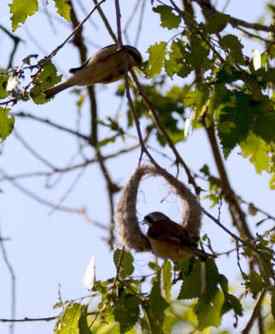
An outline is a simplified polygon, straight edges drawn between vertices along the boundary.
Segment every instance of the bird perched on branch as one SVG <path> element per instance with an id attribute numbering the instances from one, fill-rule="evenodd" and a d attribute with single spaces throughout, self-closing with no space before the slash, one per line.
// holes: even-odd
<path id="1" fill-rule="evenodd" d="M 68 88 L 76 85 L 83 86 L 87 86 L 99 83 L 110 83 L 121 79 L 127 70 L 131 69 L 132 67 L 141 65 L 142 61 L 142 57 L 139 51 L 134 47 L 127 45 L 119 47 L 116 43 L 103 48 L 98 51 L 80 67 L 71 69 L 69 72 L 73 74 L 65 81 L 45 91 L 46 96 L 49 98 Z"/>
<path id="2" fill-rule="evenodd" d="M 164 214 L 160 212 L 152 212 L 144 217 L 144 224 L 148 224 L 149 228 L 147 232 L 147 237 L 149 240 L 153 253 L 157 256 L 170 259 L 174 261 L 184 260 L 196 256 L 204 261 L 208 258 L 213 256 L 197 248 L 198 238 L 190 235 L 190 233 L 185 228 L 178 224 L 174 222 L 168 217 Z"/>

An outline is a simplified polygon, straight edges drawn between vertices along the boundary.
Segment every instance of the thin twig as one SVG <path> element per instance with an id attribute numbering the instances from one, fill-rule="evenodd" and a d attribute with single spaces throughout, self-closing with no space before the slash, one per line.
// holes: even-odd
<path id="1" fill-rule="evenodd" d="M 9 259 L 6 248 L 5 249 L 4 240 L 5 238 L 2 237 L 1 228 L 0 229 L 0 247 L 1 249 L 4 262 L 9 272 L 11 279 L 11 318 L 15 318 L 16 316 L 16 278 L 15 271 Z M 13 334 L 15 329 L 15 327 L 13 323 L 11 324 L 10 325 L 10 334 Z"/>
<path id="2" fill-rule="evenodd" d="M 2 30 L 13 42 L 13 47 L 9 57 L 9 61 L 7 67 L 7 68 L 11 68 L 12 67 L 15 55 L 16 52 L 19 46 L 19 43 L 22 42 L 23 42 L 23 40 L 14 34 L 9 31 L 8 29 L 1 25 L 0 26 L 0 30 Z"/>
<path id="3" fill-rule="evenodd" d="M 158 168 L 159 166 L 147 148 L 144 141 L 138 116 L 134 107 L 133 101 L 131 96 L 129 82 L 129 78 L 127 72 L 126 72 L 124 77 L 125 81 L 125 88 L 129 106 L 134 120 L 140 144 L 141 150 L 139 161 L 139 165 L 140 164 L 142 159 L 143 153 L 147 153 L 146 154 L 153 165 L 154 165 Z"/>
<path id="4" fill-rule="evenodd" d="M 56 123 L 48 119 L 43 118 L 36 115 L 33 115 L 29 113 L 23 112 L 13 112 L 12 115 L 14 115 L 16 117 L 22 118 L 26 118 L 31 120 L 39 122 L 65 132 L 69 134 L 73 135 L 88 142 L 89 140 L 89 136 L 85 135 L 74 130 L 66 127 L 62 125 Z"/>
<path id="5" fill-rule="evenodd" d="M 100 5 L 106 1 L 107 0 L 101 0 L 100 2 L 96 4 L 93 8 L 88 14 L 74 29 L 64 41 L 59 45 L 47 56 L 40 61 L 40 64 L 43 64 L 47 62 L 59 52 L 59 50 L 63 48 L 66 43 L 70 41 L 70 40 L 82 27 L 85 23 L 96 10 L 100 8 Z"/>
<path id="6" fill-rule="evenodd" d="M 182 166 L 188 178 L 188 182 L 193 186 L 195 191 L 197 195 L 199 194 L 201 189 L 197 185 L 193 176 L 189 168 L 179 153 L 172 140 L 164 127 L 159 119 L 158 115 L 154 107 L 149 99 L 146 95 L 143 88 L 138 79 L 134 71 L 130 70 L 133 80 L 137 87 L 140 94 L 154 121 L 161 135 L 165 138 L 167 143 L 174 154 L 176 159 L 176 163 L 180 163 Z"/>
<path id="7" fill-rule="evenodd" d="M 23 186 L 16 181 L 12 179 L 10 179 L 8 174 L 2 169 L 1 168 L 0 172 L 4 177 L 7 180 L 16 188 L 26 195 L 34 200 L 40 204 L 52 208 L 56 208 L 56 204 L 39 196 L 35 193 L 28 189 Z M 72 213 L 80 215 L 84 214 L 83 213 L 83 208 L 74 208 L 62 206 L 58 206 L 58 211 L 64 211 L 62 212 Z"/>
<path id="8" fill-rule="evenodd" d="M 141 8 L 139 20 L 137 28 L 136 35 L 134 42 L 134 45 L 137 46 L 141 35 L 142 27 L 143 29 L 143 24 L 145 13 L 145 11 L 147 0 L 143 0 Z"/>
<path id="9" fill-rule="evenodd" d="M 107 18 L 104 13 L 102 9 L 98 3 L 97 0 L 93 0 L 93 2 L 97 5 L 98 5 L 98 9 L 97 7 L 100 17 L 101 15 L 101 18 L 106 28 L 114 42 L 117 43 L 117 38 L 110 24 L 109 23 Z"/>
<path id="10" fill-rule="evenodd" d="M 6 323 L 6 322 L 10 323 L 23 322 L 39 322 L 41 321 L 46 322 L 55 320 L 59 317 L 57 316 L 50 316 L 48 317 L 39 317 L 35 318 L 29 317 L 19 318 L 17 319 L 13 318 L 7 319 L 9 318 L 0 318 L 0 322 Z"/>
<path id="11" fill-rule="evenodd" d="M 26 150 L 35 158 L 49 168 L 53 170 L 59 169 L 58 168 L 45 158 L 32 147 L 19 133 L 18 130 L 14 129 L 13 134 Z"/>
<path id="12" fill-rule="evenodd" d="M 138 11 L 139 5 L 140 7 L 141 2 L 140 0 L 136 0 L 136 2 L 133 7 L 132 11 L 124 26 L 123 33 L 128 44 L 130 41 L 127 33 L 128 29 L 133 21 Z"/>
<path id="13" fill-rule="evenodd" d="M 121 189 L 113 182 L 110 172 L 105 164 L 105 161 L 101 152 L 100 147 L 98 147 L 98 122 L 97 103 L 97 99 L 94 86 L 91 86 L 86 89 L 88 89 L 88 93 L 90 105 L 89 109 L 90 115 L 90 129 L 89 144 L 95 149 L 97 162 L 98 162 L 106 183 L 108 198 L 109 202 L 110 216 L 110 226 L 109 233 L 110 231 L 109 244 L 112 249 L 114 243 L 114 194 Z M 82 29 L 80 29 L 76 35 L 75 33 L 74 44 L 78 48 L 81 60 L 83 63 L 87 58 L 87 49 L 83 37 L 82 33 Z M 72 8 L 73 18 L 72 22 L 74 27 L 79 25 L 78 20 L 73 4 L 71 4 Z M 99 12 L 104 15 L 103 11 Z"/>
<path id="14" fill-rule="evenodd" d="M 117 44 L 119 48 L 121 48 L 123 44 L 122 38 L 121 21 L 121 14 L 119 0 L 115 0 L 116 19 L 117 27 Z"/>
<path id="15" fill-rule="evenodd" d="M 228 19 L 230 23 L 233 27 L 236 27 L 241 26 L 249 29 L 267 32 L 274 32 L 274 26 L 268 26 L 258 23 L 253 23 L 245 21 L 246 20 L 239 19 L 230 15 L 228 15 Z M 208 1 L 207 5 L 205 0 L 191 0 L 195 2 L 202 8 L 209 11 L 210 13 L 223 14 L 214 8 Z"/>
<path id="16" fill-rule="evenodd" d="M 0 178 L 0 183 L 6 181 L 36 177 L 48 177 L 52 176 L 56 174 L 61 174 L 68 173 L 87 166 L 98 162 L 97 158 L 92 158 L 78 164 L 72 165 L 67 167 L 59 168 L 53 171 L 41 171 L 25 173 L 17 174 L 13 175 L 9 175 L 8 180 L 4 177 Z M 137 144 L 128 148 L 122 149 L 118 151 L 108 155 L 102 155 L 102 159 L 105 160 L 103 161 L 115 158 L 124 154 L 130 153 L 132 151 L 137 149 L 141 145 Z"/>
<path id="17" fill-rule="evenodd" d="M 79 182 L 81 178 L 86 170 L 86 166 L 80 170 L 73 181 L 65 192 L 60 199 L 57 204 L 55 208 L 52 209 L 49 213 L 49 215 L 53 214 L 60 206 L 60 205 L 64 203 L 64 202 Z"/>

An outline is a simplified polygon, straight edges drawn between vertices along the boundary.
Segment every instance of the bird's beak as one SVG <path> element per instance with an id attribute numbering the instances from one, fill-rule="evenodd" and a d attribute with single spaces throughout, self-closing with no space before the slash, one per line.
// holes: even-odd
<path id="1" fill-rule="evenodd" d="M 142 225 L 149 224 L 149 222 L 145 217 L 142 221 Z"/>

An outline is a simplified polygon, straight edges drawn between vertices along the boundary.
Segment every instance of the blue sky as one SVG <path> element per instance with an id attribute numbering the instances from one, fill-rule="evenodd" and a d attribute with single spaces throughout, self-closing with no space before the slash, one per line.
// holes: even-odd
<path id="1" fill-rule="evenodd" d="M 0 185 L 3 191 L 0 195 L 0 224 L 3 236 L 7 236 L 12 239 L 5 244 L 16 274 L 17 292 L 17 317 L 36 317 L 53 315 L 56 311 L 51 308 L 57 300 L 59 288 L 64 300 L 76 298 L 88 294 L 82 283 L 83 274 L 91 256 L 96 257 L 96 271 L 98 279 L 109 277 L 114 271 L 111 253 L 102 239 L 104 233 L 86 222 L 82 217 L 51 210 L 27 198 L 10 184 L 6 183 Z M 68 136 L 59 134 L 38 123 L 17 119 L 16 130 L 43 155 L 58 166 L 64 166 L 77 150 L 77 143 Z M 226 162 L 233 186 L 247 201 L 253 201 L 262 208 L 271 211 L 274 195 L 267 188 L 268 177 L 256 175 L 252 166 L 239 156 L 237 149 Z M 75 207 L 86 207 L 91 218 L 108 224 L 108 206 L 104 182 L 97 166 L 90 166 L 82 177 L 74 190 L 65 201 L 64 205 Z M 49 27 L 48 17 L 42 12 L 28 19 L 26 27 L 20 28 L 15 32 L 25 40 L 16 56 L 16 63 L 30 53 L 38 53 L 41 57 L 45 55 L 30 40 L 28 30 L 48 54 L 70 33 L 65 24 L 53 21 L 59 33 Z M 51 102 L 42 106 L 36 106 L 31 103 L 19 103 L 13 111 L 28 111 L 74 128 L 77 117 L 74 97 L 68 91 L 59 95 Z M 168 193 L 164 182 L 157 180 L 148 180 L 144 183 L 143 190 L 148 196 L 141 195 L 138 210 L 141 216 L 152 210 L 164 211 L 176 220 L 179 215 L 179 207 L 174 195 L 169 196 L 165 204 L 159 201 Z M 10 136 L 4 145 L 0 159 L 1 167 L 10 174 L 45 169 L 43 165 L 35 160 L 22 146 L 14 136 Z M 186 143 L 180 145 L 179 150 L 193 170 L 199 169 L 206 161 L 213 166 L 205 134 L 197 130 Z M 159 17 L 151 12 L 148 4 L 139 46 L 140 51 L 146 56 L 148 46 L 158 40 L 168 40 L 172 33 L 159 28 Z M 44 198 L 58 202 L 77 174 L 66 176 L 57 187 L 51 190 L 44 187 L 45 183 L 43 179 L 25 180 L 24 185 Z M 226 12 L 251 21 L 261 16 L 263 8 L 263 0 L 245 1 L 231 0 Z M 108 163 L 115 180 L 121 184 L 126 181 L 128 176 L 134 169 L 138 161 L 139 150 Z M 100 115 L 104 117 L 115 114 L 119 102 L 112 95 L 117 84 L 113 84 L 107 87 L 97 86 Z M 0 255 L 1 277 L 1 289 L 0 317 L 10 317 L 10 277 Z M 53 60 L 61 72 L 65 73 L 71 67 L 77 66 L 79 62 L 77 51 L 67 44 Z M 215 249 L 226 250 L 230 248 L 227 236 L 204 217 L 203 230 L 208 232 Z M 109 45 L 111 40 L 98 16 L 93 16 L 99 29 L 95 31 L 88 22 L 85 27 L 85 34 L 88 38 L 101 46 Z M 53 323 L 25 323 L 16 325 L 16 333 L 24 334 L 35 333 L 46 334 L 51 333 Z M 223 272 L 234 280 L 239 274 L 232 272 L 233 259 L 217 263 Z M 1 18 L 0 23 L 9 28 L 8 0 L 0 3 Z M 115 28 L 113 1 L 106 1 L 104 9 Z M 122 2 L 122 18 L 128 17 L 135 0 Z M 149 255 L 137 255 L 137 268 L 142 272 Z M 0 33 L 1 50 L 9 47 L 9 41 Z M 83 132 L 88 131 L 88 118 L 84 116 L 82 126 Z M 0 323 L 0 332 L 4 334 L 8 333 L 8 325 Z M 230 223 L 225 208 L 222 216 L 223 222 Z M 2 54 L 0 66 L 5 66 L 5 59 L 8 55 Z M 246 45 L 247 56 L 251 55 L 252 45 Z M 90 44 L 90 54 L 96 49 Z M 223 1 L 219 1 L 221 9 Z"/>

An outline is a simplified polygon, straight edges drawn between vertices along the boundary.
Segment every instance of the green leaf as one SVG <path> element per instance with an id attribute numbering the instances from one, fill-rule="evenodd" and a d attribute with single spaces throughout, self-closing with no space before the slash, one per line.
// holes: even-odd
<path id="1" fill-rule="evenodd" d="M 219 277 L 219 283 L 224 293 L 224 294 L 228 293 L 228 281 L 226 277 L 224 275 L 220 274 Z"/>
<path id="2" fill-rule="evenodd" d="M 239 92 L 233 93 L 229 92 L 228 94 L 220 98 L 220 104 L 215 111 L 215 116 L 218 120 L 218 132 L 221 142 L 223 149 L 224 154 L 226 158 L 227 158 L 232 149 L 242 141 L 245 140 L 253 123 L 253 108 L 256 109 L 257 107 L 251 100 L 250 96 Z"/>
<path id="3" fill-rule="evenodd" d="M 235 35 L 229 34 L 222 37 L 220 43 L 221 47 L 229 50 L 230 52 L 230 58 L 232 58 L 232 60 L 238 63 L 243 64 L 245 63 L 244 58 L 242 52 L 243 46 L 239 40 Z"/>
<path id="4" fill-rule="evenodd" d="M 115 143 L 115 142 L 117 138 L 117 134 L 114 135 L 106 138 L 105 138 L 97 142 L 97 148 L 100 148 L 105 146 L 111 143 Z"/>
<path id="5" fill-rule="evenodd" d="M 224 303 L 222 312 L 223 314 L 231 310 L 233 310 L 236 316 L 242 316 L 243 314 L 243 309 L 239 299 L 233 295 L 228 293 L 225 293 L 225 301 Z"/>
<path id="6" fill-rule="evenodd" d="M 64 18 L 65 20 L 70 21 L 71 19 L 71 8 L 70 4 L 68 0 L 54 0 L 55 4 L 58 14 Z"/>
<path id="7" fill-rule="evenodd" d="M 275 175 L 274 173 L 269 181 L 269 185 L 270 189 L 275 190 Z"/>
<path id="8" fill-rule="evenodd" d="M 190 50 L 190 55 L 188 60 L 189 62 L 195 69 L 198 68 L 200 69 L 208 67 L 210 63 L 208 58 L 209 50 L 209 45 L 202 39 L 195 35 L 191 37 Z"/>
<path id="9" fill-rule="evenodd" d="M 4 108 L 0 107 L 0 141 L 2 141 L 6 139 L 10 134 L 12 131 L 14 127 L 15 120 L 13 116 L 9 113 L 10 111 L 10 109 L 8 108 Z"/>
<path id="10" fill-rule="evenodd" d="M 208 298 L 204 297 L 200 298 L 198 303 L 195 308 L 199 323 L 199 329 L 202 330 L 207 327 L 212 326 L 218 327 L 221 324 L 222 310 L 224 302 L 224 296 L 223 292 L 219 289 L 217 289 L 213 297 L 209 300 Z"/>
<path id="11" fill-rule="evenodd" d="M 171 309 L 170 308 L 165 311 L 165 316 L 163 324 L 163 330 L 164 334 L 169 334 L 174 333 L 173 329 L 175 325 L 179 322 L 179 319 Z"/>
<path id="12" fill-rule="evenodd" d="M 133 273 L 134 269 L 133 262 L 133 257 L 130 252 L 126 251 L 127 250 L 116 249 L 114 253 L 113 260 L 120 278 L 125 278 L 129 276 Z"/>
<path id="13" fill-rule="evenodd" d="M 140 312 L 139 307 L 139 301 L 137 297 L 133 295 L 129 294 L 122 294 L 122 296 L 116 302 L 114 306 L 114 314 L 115 320 L 119 322 L 120 326 L 120 329 L 121 333 L 124 333 L 132 328 L 136 323 L 138 321 Z"/>
<path id="14" fill-rule="evenodd" d="M 30 0 L 26 1 L 18 0 L 13 0 L 11 4 L 9 5 L 10 7 L 12 26 L 13 31 L 15 31 L 21 23 L 24 23 L 26 19 L 34 14 L 38 11 L 38 0 Z"/>
<path id="15" fill-rule="evenodd" d="M 161 269 L 160 266 L 155 262 L 151 261 L 148 263 L 148 267 L 152 270 L 158 273 Z"/>
<path id="16" fill-rule="evenodd" d="M 183 279 L 183 283 L 179 294 L 178 299 L 190 299 L 195 298 L 201 296 L 202 292 L 202 280 L 201 265 L 200 261 L 196 260 L 195 261 L 192 267 L 192 271 L 188 273 L 182 273 L 184 277 Z"/>
<path id="17" fill-rule="evenodd" d="M 254 165 L 257 173 L 261 173 L 263 171 L 268 171 L 269 167 L 269 147 L 265 142 L 264 140 L 258 137 L 252 133 L 250 133 L 247 138 L 243 141 L 241 142 L 240 146 L 244 157 L 249 158 L 250 162 Z"/>
<path id="18" fill-rule="evenodd" d="M 251 271 L 249 274 L 247 279 L 245 283 L 246 287 L 250 290 L 254 298 L 256 297 L 258 293 L 263 290 L 265 286 L 265 282 L 263 280 L 262 276 L 261 276 L 255 271 Z"/>
<path id="19" fill-rule="evenodd" d="M 271 312 L 274 319 L 275 321 L 275 290 L 273 287 L 271 297 Z"/>
<path id="20" fill-rule="evenodd" d="M 48 100 L 44 92 L 48 88 L 53 86 L 58 83 L 61 79 L 61 75 L 57 75 L 57 71 L 55 66 L 50 62 L 47 62 L 43 67 L 41 71 L 36 75 L 33 81 L 33 87 L 30 92 L 30 94 L 33 100 L 36 104 L 42 104 L 48 102 Z"/>
<path id="21" fill-rule="evenodd" d="M 164 42 L 159 42 L 155 44 L 151 46 L 150 46 L 147 52 L 149 53 L 149 57 L 148 64 L 146 70 L 146 74 L 150 77 L 160 74 L 161 71 L 163 67 L 165 58 L 166 50 L 166 45 L 168 45 Z"/>
<path id="22" fill-rule="evenodd" d="M 151 292 L 149 298 L 149 304 L 145 306 L 145 308 L 149 317 L 152 333 L 156 333 L 160 334 L 164 333 L 162 328 L 164 319 L 164 312 L 167 308 L 169 305 L 161 295 L 160 276 L 158 273 L 154 279 L 153 279 Z"/>
<path id="23" fill-rule="evenodd" d="M 229 16 L 225 14 L 217 12 L 210 16 L 210 18 L 207 22 L 206 26 L 205 27 L 206 31 L 210 33 L 211 34 L 219 33 L 220 32 L 225 28 L 229 21 Z"/>
<path id="24" fill-rule="evenodd" d="M 172 274 L 171 269 L 172 271 L 171 263 L 169 260 L 165 260 L 161 269 L 161 271 L 162 295 L 168 303 L 169 302 L 171 301 L 171 297 L 172 279 Z"/>
<path id="25" fill-rule="evenodd" d="M 206 293 L 209 298 L 212 298 L 216 292 L 217 288 L 217 286 L 221 283 L 222 279 L 218 271 L 218 269 L 214 261 L 215 260 L 209 259 L 204 263 L 202 263 L 202 266 L 205 266 L 206 274 Z"/>
<path id="26" fill-rule="evenodd" d="M 162 27 L 170 29 L 177 28 L 179 25 L 181 20 L 179 15 L 178 15 L 174 13 L 172 8 L 168 6 L 164 5 L 161 5 L 154 8 L 153 7 L 153 11 L 160 14 L 161 24 Z"/>
<path id="27" fill-rule="evenodd" d="M 8 95 L 8 93 L 6 89 L 9 76 L 8 78 L 8 73 L 3 71 L 3 73 L 1 70 L 0 75 L 0 99 L 3 99 L 7 97 Z"/>
<path id="28" fill-rule="evenodd" d="M 106 324 L 101 322 L 95 331 L 92 331 L 91 334 L 95 334 L 93 333 L 100 334 L 122 334 L 120 330 L 119 325 L 117 322 L 113 322 Z M 95 327 L 93 324 L 93 328 Z"/>
<path id="29" fill-rule="evenodd" d="M 88 308 L 85 304 L 84 306 L 83 304 L 81 314 L 79 321 L 79 334 L 92 334 L 92 333 L 89 327 L 88 320 Z"/>
<path id="30" fill-rule="evenodd" d="M 255 124 L 253 129 L 256 135 L 260 136 L 260 137 L 268 143 L 273 142 L 274 144 L 275 140 L 275 130 L 274 132 L 275 124 L 275 111 L 273 110 L 269 110 L 268 107 L 265 102 L 264 102 L 260 104 L 260 110 L 258 114 L 256 115 Z"/>
<path id="31" fill-rule="evenodd" d="M 171 45 L 169 50 L 167 59 L 165 59 L 165 69 L 167 74 L 171 77 L 175 74 L 183 78 L 190 74 L 192 70 L 192 67 L 188 61 L 190 54 L 186 49 L 184 42 L 178 39 L 178 40 L 173 41 Z"/>
<path id="32" fill-rule="evenodd" d="M 59 319 L 56 325 L 54 333 L 57 334 L 82 334 L 82 332 L 80 332 L 80 320 L 83 313 L 85 316 L 87 311 L 86 306 L 76 303 L 68 305 Z"/>

